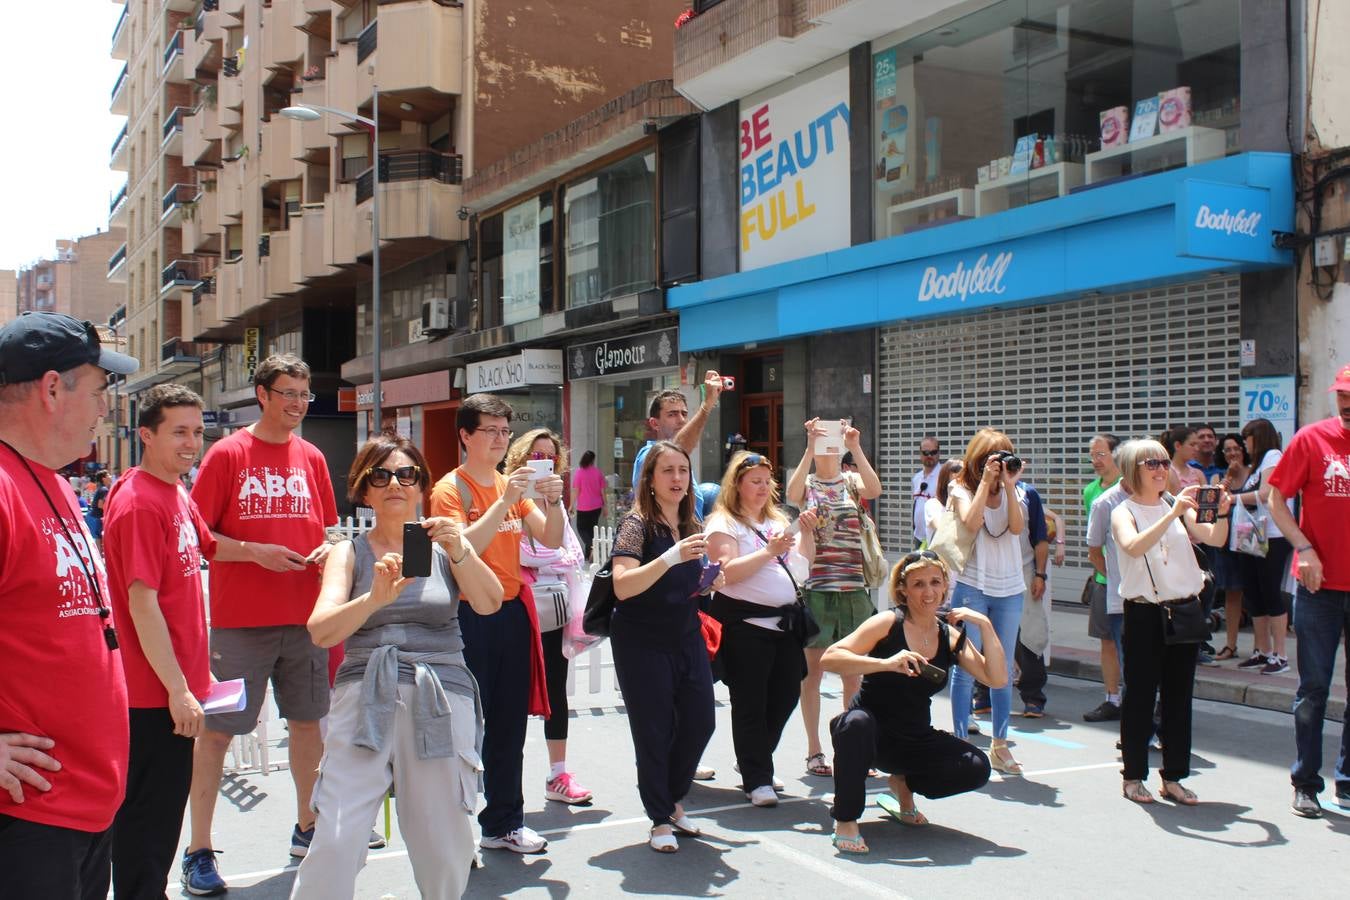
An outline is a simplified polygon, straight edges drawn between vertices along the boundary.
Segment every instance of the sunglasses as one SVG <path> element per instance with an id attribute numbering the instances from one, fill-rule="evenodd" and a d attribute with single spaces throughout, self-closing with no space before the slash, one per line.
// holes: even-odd
<path id="1" fill-rule="evenodd" d="M 901 559 L 900 563 L 901 569 L 906 568 L 915 563 L 923 560 L 932 561 L 941 561 L 939 555 L 934 551 L 925 549 L 911 552 Z"/>
<path id="2" fill-rule="evenodd" d="M 938 450 L 921 450 L 920 452 L 922 457 L 935 457 L 939 455 L 940 451 Z"/>
<path id="3" fill-rule="evenodd" d="M 769 466 L 767 458 L 759 454 L 752 453 L 743 458 L 737 466 L 737 470 L 761 466 Z"/>
<path id="4" fill-rule="evenodd" d="M 417 484 L 421 470 L 419 466 L 411 465 L 392 470 L 377 466 L 368 468 L 363 474 L 368 480 L 368 484 L 373 487 L 382 488 L 389 485 L 392 479 L 397 479 L 400 485 L 410 487 Z"/>
<path id="5" fill-rule="evenodd" d="M 1139 461 L 1138 465 L 1143 466 L 1152 471 L 1158 471 L 1171 465 L 1170 460 L 1158 458 L 1150 458 Z"/>

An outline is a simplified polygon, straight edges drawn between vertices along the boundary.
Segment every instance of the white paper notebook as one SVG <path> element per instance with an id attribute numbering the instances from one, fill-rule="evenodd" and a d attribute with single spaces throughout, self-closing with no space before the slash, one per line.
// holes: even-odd
<path id="1" fill-rule="evenodd" d="M 234 679 L 226 681 L 213 683 L 202 706 L 204 713 L 208 715 L 242 711 L 247 703 L 245 684 L 244 679 Z"/>

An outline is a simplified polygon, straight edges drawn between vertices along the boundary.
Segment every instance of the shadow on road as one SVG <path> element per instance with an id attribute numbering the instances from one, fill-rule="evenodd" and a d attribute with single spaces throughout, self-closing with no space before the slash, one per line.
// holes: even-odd
<path id="1" fill-rule="evenodd" d="M 739 878 L 741 872 L 727 864 L 725 856 L 732 848 L 745 845 L 729 842 L 709 835 L 702 838 L 680 838 L 679 853 L 665 854 L 652 851 L 644 840 L 637 844 L 613 849 L 590 857 L 589 866 L 621 873 L 623 893 L 690 896 L 707 896 L 722 893 Z"/>
<path id="2" fill-rule="evenodd" d="M 1270 822 L 1244 815 L 1252 811 L 1251 807 L 1228 803 L 1203 801 L 1196 807 L 1182 807 L 1160 799 L 1152 804 L 1140 805 L 1141 809 L 1149 815 L 1160 829 L 1175 835 L 1228 846 L 1250 848 L 1280 846 L 1289 843 L 1278 826 Z M 1251 840 L 1240 840 L 1238 835 L 1226 836 L 1228 832 L 1236 832 L 1247 825 L 1253 828 L 1262 836 Z"/>
<path id="3" fill-rule="evenodd" d="M 220 794 L 242 812 L 249 812 L 269 797 L 267 793 L 251 783 L 247 777 L 236 775 L 223 775 L 220 786 Z"/>
<path id="4" fill-rule="evenodd" d="M 1059 788 L 1023 777 L 1012 777 L 1001 779 L 991 779 L 981 791 L 997 800 L 1019 803 L 1027 805 L 1060 808 L 1064 805 L 1059 799 Z"/>
<path id="5" fill-rule="evenodd" d="M 496 896 L 506 896 L 525 888 L 546 890 L 551 898 L 566 898 L 573 888 L 563 880 L 549 880 L 546 876 L 553 863 L 547 856 L 525 856 L 511 852 L 493 851 L 484 856 L 484 868 L 473 872 L 470 877 L 466 896 L 482 895 L 485 890 Z"/>
<path id="6" fill-rule="evenodd" d="M 1025 855 L 1026 851 L 1020 848 L 1003 846 L 985 838 L 936 824 L 919 827 L 908 827 L 889 821 L 877 822 L 864 822 L 859 828 L 872 851 L 868 855 L 839 855 L 850 860 L 870 865 L 887 864 L 915 867 L 944 867 L 967 866 L 980 857 L 1011 858 Z"/>

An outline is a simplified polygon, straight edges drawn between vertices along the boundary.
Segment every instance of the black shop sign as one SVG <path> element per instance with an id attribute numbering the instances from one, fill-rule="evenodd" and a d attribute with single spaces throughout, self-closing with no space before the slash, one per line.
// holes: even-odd
<path id="1" fill-rule="evenodd" d="M 571 346 L 567 351 L 567 366 L 569 379 L 576 380 L 663 369 L 678 365 L 678 328 L 669 328 L 657 331 Z"/>

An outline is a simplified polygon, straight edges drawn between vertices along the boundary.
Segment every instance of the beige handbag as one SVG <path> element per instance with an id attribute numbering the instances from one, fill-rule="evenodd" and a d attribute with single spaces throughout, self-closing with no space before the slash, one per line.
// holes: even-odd
<path id="1" fill-rule="evenodd" d="M 933 551 L 946 563 L 953 575 L 961 572 L 973 550 L 976 536 L 974 532 L 967 528 L 956 513 L 954 498 L 949 496 L 947 504 L 938 519 L 934 533 L 927 548 Z"/>

